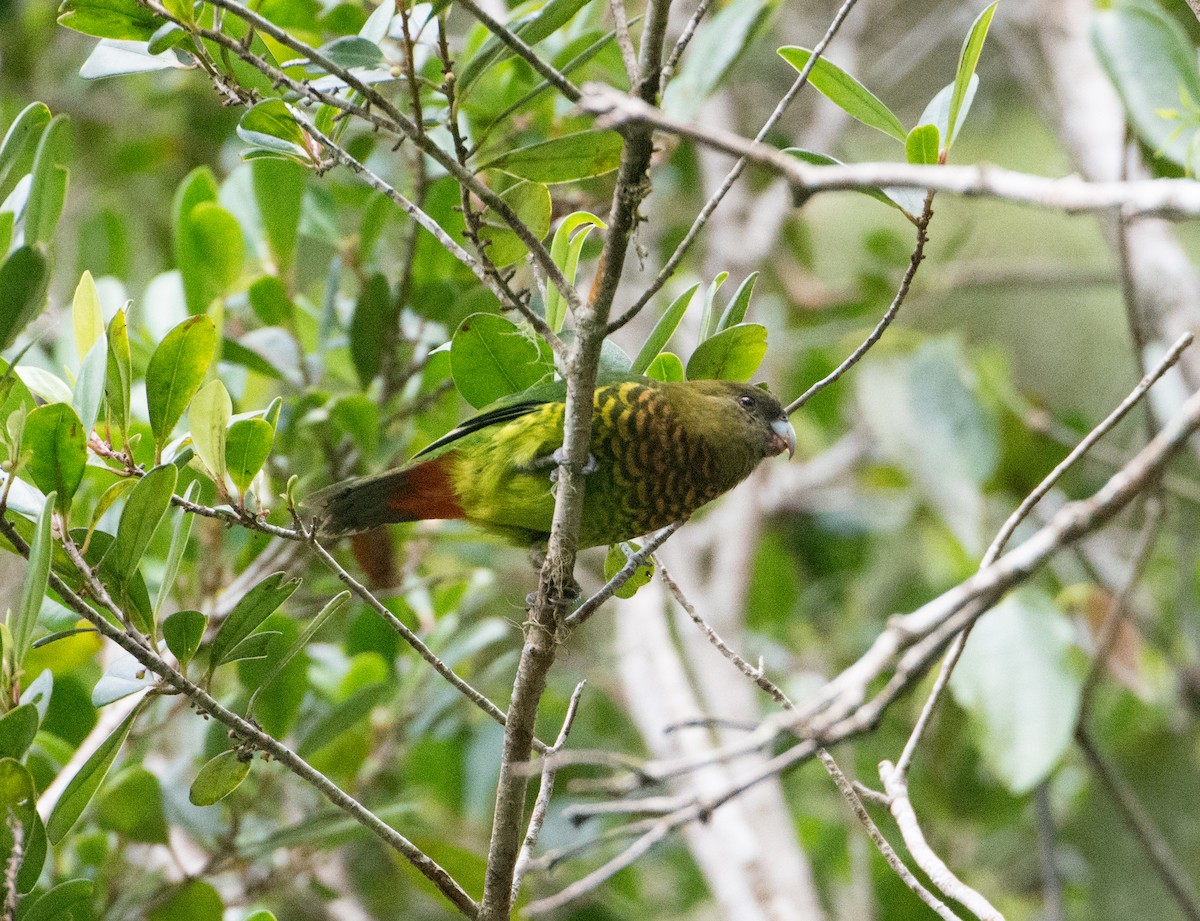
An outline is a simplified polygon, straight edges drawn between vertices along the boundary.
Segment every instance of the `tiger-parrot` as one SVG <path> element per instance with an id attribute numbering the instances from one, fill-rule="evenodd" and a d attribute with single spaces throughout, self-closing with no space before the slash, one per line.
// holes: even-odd
<path id="1" fill-rule="evenodd" d="M 625 378 L 596 387 L 579 547 L 592 547 L 631 539 L 684 519 L 746 478 L 764 458 L 795 450 L 795 433 L 778 399 L 760 387 L 725 381 L 660 382 L 645 378 Z M 545 541 L 551 528 L 565 411 L 565 385 L 558 381 L 505 399 L 449 432 L 397 469 L 336 484 L 310 496 L 305 505 L 315 517 L 319 534 L 330 537 L 357 533 L 388 523 L 433 519 L 465 519 L 516 544 L 534 546 Z"/>

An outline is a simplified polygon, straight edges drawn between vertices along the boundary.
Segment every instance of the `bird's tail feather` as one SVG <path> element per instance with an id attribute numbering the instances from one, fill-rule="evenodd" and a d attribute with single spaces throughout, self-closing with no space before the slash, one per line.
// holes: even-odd
<path id="1" fill-rule="evenodd" d="M 325 537 L 336 537 L 363 532 L 384 524 L 436 519 L 463 518 L 464 513 L 455 493 L 451 476 L 452 455 L 448 454 L 423 463 L 336 484 L 309 496 L 303 505 L 316 522 L 318 534 Z"/>

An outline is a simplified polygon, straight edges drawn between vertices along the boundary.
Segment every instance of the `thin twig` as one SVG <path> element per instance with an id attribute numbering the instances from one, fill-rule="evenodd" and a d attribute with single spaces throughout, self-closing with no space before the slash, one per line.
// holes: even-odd
<path id="1" fill-rule="evenodd" d="M 352 591 L 369 606 L 443 678 L 492 719 L 503 726 L 507 718 L 505 712 L 471 685 L 444 662 L 409 628 L 377 598 L 369 589 L 356 579 L 325 549 L 314 535 L 308 542 L 314 554 L 331 570 L 346 587 Z M 540 751 L 546 750 L 545 744 L 535 740 L 535 746 Z"/>
<path id="2" fill-rule="evenodd" d="M 817 755 L 835 783 L 838 789 L 890 867 L 911 891 L 915 893 L 921 901 L 946 921 L 961 921 L 959 916 L 921 884 L 897 854 L 868 813 L 857 791 L 830 753 L 824 749 L 819 749 Z"/>
<path id="3" fill-rule="evenodd" d="M 609 333 L 618 330 L 635 317 L 669 280 L 716 209 L 748 165 L 748 158 L 742 157 L 731 169 L 718 188 L 705 204 L 685 235 L 650 285 L 644 290 L 635 303 L 609 325 Z M 756 135 L 754 141 L 761 142 L 780 120 L 792 102 L 807 83 L 810 75 L 857 0 L 845 0 L 837 12 L 821 40 L 814 49 L 812 56 Z"/>
<path id="4" fill-rule="evenodd" d="M 880 764 L 880 776 L 890 803 L 889 808 L 900 830 L 904 841 L 918 866 L 927 874 L 934 885 L 941 893 L 965 906 L 982 921 L 1004 921 L 1003 915 L 985 898 L 974 889 L 961 882 L 927 842 L 925 838 L 910 800 L 906 782 L 890 762 L 885 761 Z"/>
<path id="5" fill-rule="evenodd" d="M 523 878 L 530 865 L 549 806 L 555 783 L 557 768 L 552 759 L 544 762 L 541 774 L 539 789 L 531 815 L 523 844 L 514 869 L 511 900 L 516 903 Z M 564 747 L 574 722 L 580 698 L 586 682 L 580 680 L 571 696 L 561 729 L 554 743 L 547 751 L 547 755 L 554 755 Z"/>
<path id="6" fill-rule="evenodd" d="M 664 88 L 668 85 L 674 74 L 682 55 L 691 41 L 699 25 L 711 5 L 711 0 L 700 0 L 695 10 L 682 31 L 663 69 L 662 76 L 662 84 Z"/>
<path id="7" fill-rule="evenodd" d="M 458 4 L 467 10 L 497 38 L 515 54 L 524 60 L 541 76 L 571 102 L 577 102 L 581 95 L 579 89 L 563 74 L 542 58 L 514 32 L 493 17 L 473 0 L 457 0 Z"/>
<path id="8" fill-rule="evenodd" d="M 924 257 L 924 250 L 928 240 L 928 226 L 932 217 L 933 192 L 926 195 L 922 212 L 916 223 L 917 232 L 916 244 L 896 294 L 888 308 L 868 337 L 831 373 L 815 383 L 787 406 L 785 411 L 790 415 L 799 410 L 813 397 L 834 383 L 856 364 L 881 337 L 896 317 L 907 296 L 914 277 Z"/>
<path id="9" fill-rule="evenodd" d="M 637 55 L 629 30 L 624 0 L 609 0 L 609 5 L 614 21 L 615 34 L 618 46 L 621 52 L 630 87 L 636 87 L 639 81 L 639 75 Z"/>
<path id="10" fill-rule="evenodd" d="M 683 593 L 661 561 L 656 559 L 656 564 L 662 581 L 676 601 L 694 623 L 703 632 L 710 643 L 744 675 L 786 709 L 793 711 L 794 705 L 784 691 L 766 677 L 762 668 L 753 666 L 728 645 L 696 610 Z"/>
<path id="11" fill-rule="evenodd" d="M 681 526 L 683 522 L 675 522 L 653 534 L 637 552 L 629 556 L 624 566 L 595 593 L 583 602 L 569 615 L 565 618 L 564 625 L 572 630 L 587 621 L 596 610 L 627 582 L 640 567 L 644 566 L 657 549 Z"/>
<path id="12" fill-rule="evenodd" d="M 263 752 L 295 774 L 399 853 L 436 886 L 441 893 L 467 917 L 475 918 L 478 906 L 447 871 L 404 836 L 390 826 L 290 749 L 268 734 L 224 706 L 132 636 L 116 627 L 95 611 L 55 573 L 50 572 L 50 585 L 68 607 L 86 619 L 105 637 L 118 645 L 151 671 L 160 676 L 168 686 L 189 699 L 199 712 L 210 715 L 231 729 L 236 737 L 245 744 Z M 0 531 L 23 557 L 27 558 L 31 549 L 5 516 L 0 516 Z M 98 580 L 90 572 L 84 575 L 89 591 L 98 595 Z"/>
<path id="13" fill-rule="evenodd" d="M 1142 847 L 1159 877 L 1170 892 L 1185 917 L 1192 921 L 1200 921 L 1200 902 L 1187 873 L 1179 863 L 1170 846 L 1145 809 L 1131 785 L 1115 766 L 1106 761 L 1086 728 L 1081 725 L 1076 732 L 1076 740 L 1094 773 L 1098 777 Z"/>

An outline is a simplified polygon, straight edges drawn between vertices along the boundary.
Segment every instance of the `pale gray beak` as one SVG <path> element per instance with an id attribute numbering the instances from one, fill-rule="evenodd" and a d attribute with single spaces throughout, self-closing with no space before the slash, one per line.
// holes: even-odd
<path id="1" fill-rule="evenodd" d="M 772 436 L 771 443 L 771 452 L 772 456 L 780 454 L 786 450 L 790 459 L 794 455 L 796 444 L 796 434 L 793 427 L 787 418 L 780 418 L 771 423 Z"/>

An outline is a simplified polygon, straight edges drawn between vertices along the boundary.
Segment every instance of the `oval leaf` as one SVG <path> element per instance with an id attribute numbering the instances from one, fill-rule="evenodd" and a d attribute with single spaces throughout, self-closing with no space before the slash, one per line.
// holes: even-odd
<path id="1" fill-rule="evenodd" d="M 906 142 L 907 132 L 903 125 L 887 106 L 850 75 L 824 58 L 820 58 L 810 72 L 809 81 L 812 86 L 841 108 L 853 118 L 894 138 L 902 143 Z M 787 46 L 777 50 L 781 57 L 798 71 L 802 71 L 812 56 L 811 50 L 793 46 Z"/>
<path id="2" fill-rule="evenodd" d="M 230 750 L 221 753 L 207 762 L 201 769 L 190 788 L 189 799 L 192 804 L 198 806 L 211 806 L 230 794 L 244 781 L 250 770 L 251 761 L 247 759 L 243 760 L 237 751 Z"/>
<path id="3" fill-rule="evenodd" d="M 705 340 L 694 352 L 687 365 L 687 378 L 691 380 L 712 379 L 739 381 L 748 381 L 757 370 L 767 350 L 767 329 L 759 324 L 740 324 L 731 327 Z"/>
<path id="4" fill-rule="evenodd" d="M 224 491 L 226 433 L 232 414 L 232 402 L 222 380 L 214 379 L 202 387 L 193 397 L 188 412 L 188 418 L 193 448 L 215 480 L 220 491 Z"/>
<path id="5" fill-rule="evenodd" d="M 631 365 L 631 374 L 644 374 L 662 351 L 678 327 L 699 287 L 698 282 L 676 298 L 656 324 L 646 341 Z"/>
<path id="6" fill-rule="evenodd" d="M 5 349 L 14 342 L 17 336 L 40 312 L 44 304 L 50 273 L 48 260 L 40 248 L 24 245 L 10 253 L 0 266 L 0 350 Z"/>
<path id="7" fill-rule="evenodd" d="M 622 137 L 614 131 L 584 131 L 518 148 L 507 152 L 483 165 L 481 169 L 494 168 L 531 181 L 550 184 L 565 182 L 601 175 L 613 171 L 619 166 L 623 145 Z"/>
<path id="8" fill-rule="evenodd" d="M 64 403 L 52 403 L 33 410 L 26 419 L 23 437 L 23 449 L 31 452 L 27 468 L 34 483 L 44 493 L 57 492 L 59 509 L 65 514 L 82 479 L 87 459 L 86 435 L 81 421 L 71 406 Z"/>
<path id="9" fill-rule="evenodd" d="M 168 648 L 180 663 L 180 667 L 184 670 L 199 648 L 207 626 L 207 618 L 203 613 L 193 610 L 176 611 L 166 618 L 162 625 L 163 638 Z"/>
<path id="10" fill-rule="evenodd" d="M 155 532 L 170 506 L 177 479 L 177 468 L 170 463 L 151 468 L 134 486 L 121 516 L 115 541 L 107 558 L 119 580 L 126 583 L 132 578 Z"/>
<path id="11" fill-rule="evenodd" d="M 226 461 L 227 471 L 240 493 L 245 493 L 269 456 L 274 437 L 274 430 L 271 424 L 262 418 L 249 418 L 236 421 L 229 428 L 226 443 Z"/>
<path id="12" fill-rule="evenodd" d="M 646 376 L 652 379 L 667 382 L 682 382 L 685 378 L 684 366 L 679 356 L 671 352 L 661 352 L 645 371 Z"/>
<path id="13" fill-rule="evenodd" d="M 553 366 L 530 333 L 524 332 L 507 319 L 493 314 L 476 313 L 463 320 L 452 339 L 450 352 L 452 377 L 460 393 L 474 407 L 481 408 L 506 395 L 523 391 L 553 372 Z"/>
<path id="14" fill-rule="evenodd" d="M 152 355 L 146 373 L 146 390 L 149 418 L 159 453 L 204 379 L 215 353 L 216 333 L 214 322 L 208 316 L 196 316 L 185 321 L 170 331 Z"/>

